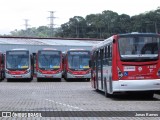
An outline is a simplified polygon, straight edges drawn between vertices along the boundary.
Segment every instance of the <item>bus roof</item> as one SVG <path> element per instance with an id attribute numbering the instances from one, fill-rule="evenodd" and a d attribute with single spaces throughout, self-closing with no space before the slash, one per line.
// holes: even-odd
<path id="1" fill-rule="evenodd" d="M 65 52 L 74 51 L 89 51 L 91 50 L 81 49 L 70 49 L 67 51 Z"/>
<path id="2" fill-rule="evenodd" d="M 121 37 L 124 36 L 160 36 L 160 34 L 156 33 L 144 33 L 134 32 L 130 32 L 132 33 L 119 34 L 117 35 Z"/>
<path id="3" fill-rule="evenodd" d="M 69 51 L 76 50 L 86 50 L 84 49 L 69 49 Z"/>
<path id="4" fill-rule="evenodd" d="M 155 36 L 158 37 L 159 36 L 160 38 L 160 34 L 156 33 L 140 33 L 136 32 L 132 32 L 130 33 L 120 34 L 114 35 L 97 44 L 98 45 L 94 45 L 92 48 L 92 51 L 97 50 L 97 47 L 99 49 L 106 45 L 107 44 L 113 42 L 113 39 L 117 36 L 121 37 L 130 36 L 149 36 L 147 37 L 151 36 Z"/>
<path id="5" fill-rule="evenodd" d="M 16 51 L 23 50 L 27 50 L 28 52 L 28 49 L 24 48 L 16 48 L 14 49 L 9 50 L 12 51 Z"/>
<path id="6" fill-rule="evenodd" d="M 58 49 L 50 48 L 44 48 L 41 50 L 56 50 Z"/>

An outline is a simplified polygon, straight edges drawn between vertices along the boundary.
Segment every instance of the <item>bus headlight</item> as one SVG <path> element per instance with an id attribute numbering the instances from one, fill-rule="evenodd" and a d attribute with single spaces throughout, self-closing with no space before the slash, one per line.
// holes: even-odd
<path id="1" fill-rule="evenodd" d="M 4 71 L 8 74 L 9 74 L 11 73 L 7 70 Z"/>
<path id="2" fill-rule="evenodd" d="M 26 74 L 30 72 L 32 70 L 28 69 L 27 69 L 25 73 Z"/>
<path id="3" fill-rule="evenodd" d="M 36 71 L 41 74 L 42 72 L 39 70 Z"/>

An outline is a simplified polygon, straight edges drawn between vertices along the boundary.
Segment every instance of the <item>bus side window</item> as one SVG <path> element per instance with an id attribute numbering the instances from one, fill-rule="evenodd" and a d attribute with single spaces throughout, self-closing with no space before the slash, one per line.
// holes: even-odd
<path id="1" fill-rule="evenodd" d="M 1 60 L 1 64 L 4 64 L 4 55 L 2 54 Z"/>
<path id="2" fill-rule="evenodd" d="M 106 63 L 105 59 L 105 55 L 106 51 L 105 50 L 105 46 L 103 49 L 103 65 L 106 65 L 105 61 Z"/>
<path id="3" fill-rule="evenodd" d="M 108 48 L 108 65 L 111 66 L 112 64 L 112 45 L 109 45 Z"/>
<path id="4" fill-rule="evenodd" d="M 101 53 L 99 49 L 98 54 L 98 67 L 102 66 L 101 65 L 100 61 L 101 59 Z"/>
<path id="5" fill-rule="evenodd" d="M 95 58 L 95 66 L 98 67 L 98 59 L 99 55 L 98 57 L 98 51 L 96 51 L 95 55 L 96 53 Z"/>
<path id="6" fill-rule="evenodd" d="M 108 58 L 107 60 L 108 52 L 108 46 L 105 46 L 104 53 L 104 57 L 103 61 L 104 65 L 108 65 Z"/>

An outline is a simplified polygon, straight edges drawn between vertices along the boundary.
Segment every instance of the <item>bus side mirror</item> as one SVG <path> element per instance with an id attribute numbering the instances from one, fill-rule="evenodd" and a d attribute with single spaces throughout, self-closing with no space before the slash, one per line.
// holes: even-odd
<path id="1" fill-rule="evenodd" d="M 90 69 L 92 66 L 92 62 L 93 61 L 89 60 L 89 65 Z"/>
<path id="2" fill-rule="evenodd" d="M 117 40 L 113 39 L 113 43 L 117 42 L 115 41 Z"/>
<path id="3" fill-rule="evenodd" d="M 36 57 L 36 53 L 32 53 L 34 57 L 35 55 Z"/>

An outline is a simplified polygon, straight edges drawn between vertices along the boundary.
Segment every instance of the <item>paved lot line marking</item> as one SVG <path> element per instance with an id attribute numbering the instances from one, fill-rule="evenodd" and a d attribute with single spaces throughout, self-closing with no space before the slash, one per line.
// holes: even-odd
<path id="1" fill-rule="evenodd" d="M 68 105 L 64 103 L 58 102 L 53 100 L 45 99 L 47 101 L 52 102 L 57 104 L 62 105 L 66 107 L 68 107 L 80 110 L 84 110 L 85 109 L 81 109 L 81 108 L 70 105 Z"/>

